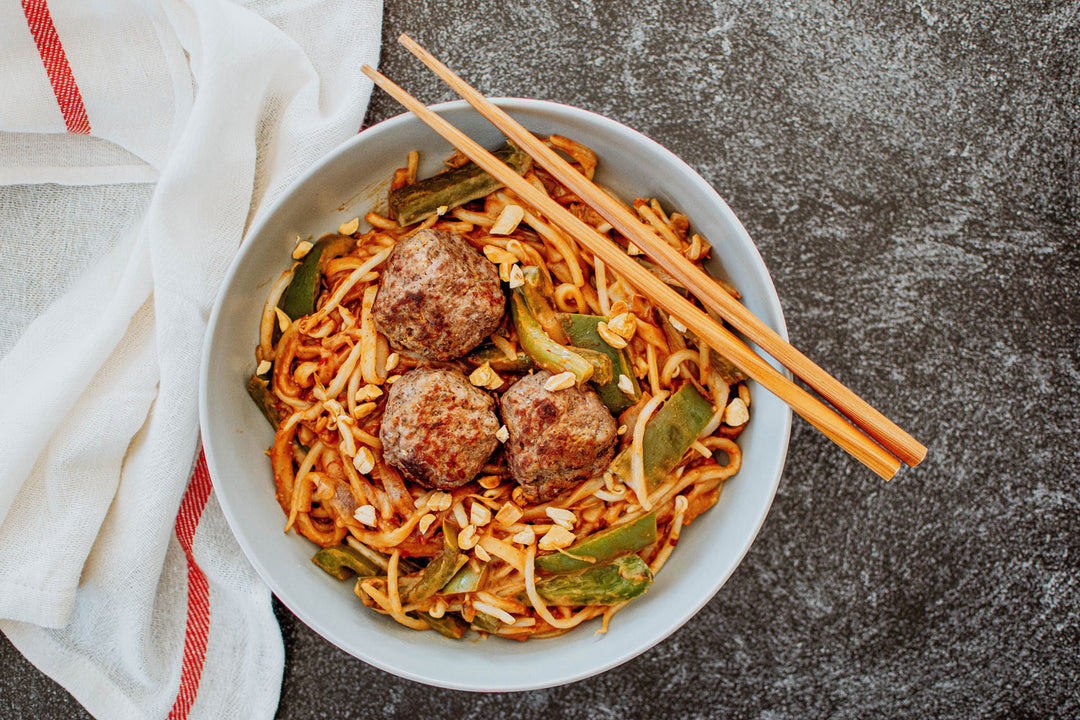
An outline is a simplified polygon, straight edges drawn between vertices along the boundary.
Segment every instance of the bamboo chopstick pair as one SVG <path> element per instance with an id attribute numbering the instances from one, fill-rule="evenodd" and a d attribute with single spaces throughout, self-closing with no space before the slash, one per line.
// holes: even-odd
<path id="1" fill-rule="evenodd" d="M 648 227 L 495 105 L 404 33 L 398 40 L 502 132 L 697 297 L 706 306 L 752 340 L 844 413 L 856 427 L 769 365 L 738 338 L 631 258 L 619 247 L 557 203 L 396 84 L 369 66 L 362 68 L 367 76 L 464 154 L 584 246 L 755 381 L 779 397 L 807 421 L 880 476 L 890 480 L 900 468 L 900 461 L 915 467 L 927 455 L 925 447 L 785 341 Z"/>

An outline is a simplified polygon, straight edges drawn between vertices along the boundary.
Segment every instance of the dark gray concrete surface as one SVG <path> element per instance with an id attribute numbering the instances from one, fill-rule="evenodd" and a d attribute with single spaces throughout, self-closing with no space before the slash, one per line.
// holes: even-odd
<path id="1" fill-rule="evenodd" d="M 384 674 L 335 649 L 278 606 L 287 655 L 279 718 L 416 717 L 494 718 L 841 717 L 1078 717 L 1080 711 L 1080 516 L 1077 465 L 1080 455 L 1080 3 L 960 0 L 687 2 L 526 0 L 498 3 L 388 0 L 381 68 L 427 102 L 450 99 L 452 95 L 393 42 L 399 31 L 409 32 L 487 94 L 547 98 L 611 115 L 659 141 L 687 160 L 726 198 L 755 240 L 775 280 L 794 344 L 930 446 L 928 461 L 884 484 L 798 419 L 780 492 L 756 544 L 726 586 L 692 621 L 659 646 L 607 674 L 558 689 L 510 695 L 474 695 L 425 687 Z M 3 640 L 0 644 L 0 718 L 79 717 L 82 709 Z M 392 99 L 375 94 L 368 123 L 399 113 Z"/>

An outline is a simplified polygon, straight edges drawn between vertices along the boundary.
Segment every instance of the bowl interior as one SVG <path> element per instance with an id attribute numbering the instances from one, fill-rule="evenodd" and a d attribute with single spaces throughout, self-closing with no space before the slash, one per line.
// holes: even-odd
<path id="1" fill-rule="evenodd" d="M 338 583 L 309 562 L 316 546 L 295 534 L 283 534 L 285 519 L 275 500 L 267 450 L 274 433 L 246 394 L 245 384 L 254 369 L 260 311 L 270 284 L 286 267 L 297 236 L 316 237 L 384 202 L 388 181 L 409 150 L 421 151 L 421 177 L 436 171 L 452 148 L 414 117 L 404 114 L 368 129 L 325 158 L 281 198 L 249 236 L 230 269 L 211 316 L 202 364 L 200 410 L 204 448 L 219 501 L 244 552 L 275 594 L 297 616 L 331 642 L 364 661 L 398 675 L 437 686 L 476 691 L 508 691 L 549 687 L 591 676 L 636 656 L 678 628 L 707 602 L 736 568 L 761 526 L 777 488 L 787 448 L 791 412 L 777 398 L 752 385 L 752 420 L 739 440 L 744 456 L 742 470 L 725 486 L 718 504 L 686 529 L 675 552 L 649 592 L 616 615 L 607 635 L 596 635 L 597 620 L 561 638 L 521 643 L 494 639 L 451 642 L 434 633 L 413 632 L 361 606 L 349 582 Z M 728 277 L 742 292 L 747 307 L 785 337 L 783 314 L 767 271 L 748 234 L 721 198 L 695 172 L 665 149 L 619 123 L 582 110 L 543 101 L 512 99 L 497 102 L 536 134 L 562 133 L 595 149 L 602 160 L 596 178 L 626 199 L 655 196 L 669 209 L 679 209 L 714 247 L 712 271 Z M 436 106 L 442 115 L 490 149 L 503 141 L 500 133 L 461 101 Z"/>

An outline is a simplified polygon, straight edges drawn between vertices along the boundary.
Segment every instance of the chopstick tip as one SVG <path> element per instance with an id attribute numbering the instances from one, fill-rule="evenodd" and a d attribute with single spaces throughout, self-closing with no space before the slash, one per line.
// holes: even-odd
<path id="1" fill-rule="evenodd" d="M 912 453 L 910 458 L 905 458 L 905 463 L 910 467 L 915 467 L 923 462 L 928 454 L 928 449 L 926 446 L 916 443 L 917 447 L 913 448 Z"/>

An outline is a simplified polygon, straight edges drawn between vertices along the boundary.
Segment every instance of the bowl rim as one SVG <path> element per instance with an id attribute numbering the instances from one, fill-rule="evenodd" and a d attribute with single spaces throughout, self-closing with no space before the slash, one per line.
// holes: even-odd
<path id="1" fill-rule="evenodd" d="M 335 630 L 323 622 L 318 613 L 308 612 L 290 588 L 275 581 L 274 574 L 243 532 L 229 494 L 218 492 L 215 481 L 215 494 L 231 531 L 245 555 L 262 580 L 290 612 L 330 643 L 362 661 L 394 675 L 427 685 L 471 692 L 518 692 L 561 686 L 603 673 L 636 657 L 663 641 L 698 613 L 719 591 L 739 566 L 760 532 L 774 500 L 787 459 L 791 429 L 791 410 L 784 404 L 775 438 L 778 448 L 778 462 L 769 483 L 768 499 L 737 552 L 729 573 L 717 576 L 711 589 L 679 614 L 666 620 L 661 630 L 630 650 L 586 669 L 532 679 L 528 678 L 512 686 L 494 688 L 479 682 L 448 681 L 423 674 L 370 653 L 343 645 L 335 639 Z M 292 181 L 284 191 L 259 213 L 230 264 L 219 288 L 209 316 L 203 343 L 199 379 L 200 428 L 209 428 L 211 411 L 207 391 L 213 364 L 212 341 L 222 310 L 223 301 L 242 264 L 241 260 L 283 207 L 289 203 L 294 191 L 355 147 L 385 133 L 393 133 L 399 126 L 422 122 L 407 110 L 368 127 L 330 151 Z M 594 112 L 566 104 L 547 100 L 507 97 L 488 98 L 512 115 L 516 111 L 555 112 L 591 124 L 616 135 L 628 133 L 679 168 L 684 178 L 716 201 L 719 212 L 747 237 L 753 261 L 759 264 L 766 308 L 774 317 L 773 328 L 785 341 L 788 336 L 786 322 L 772 278 L 757 247 L 735 214 L 715 189 L 691 166 L 664 146 L 625 124 Z M 218 477 L 214 437 L 201 438 L 210 478 Z M 429 106 L 434 112 L 443 113 L 470 109 L 465 100 L 453 100 Z M 771 358 L 763 357 L 790 379 L 790 373 Z"/>

